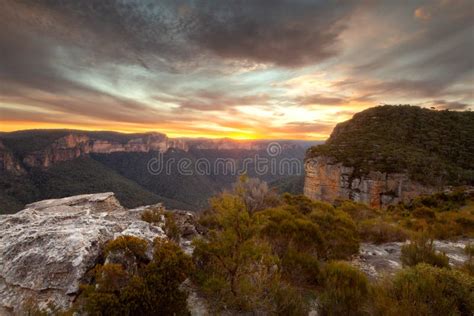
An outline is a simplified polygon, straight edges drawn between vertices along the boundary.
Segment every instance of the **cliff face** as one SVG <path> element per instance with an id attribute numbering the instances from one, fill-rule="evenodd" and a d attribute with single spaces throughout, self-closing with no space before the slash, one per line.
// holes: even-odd
<path id="1" fill-rule="evenodd" d="M 328 202 L 333 202 L 337 199 L 350 199 L 354 201 L 364 203 L 374 207 L 385 207 L 391 204 L 395 204 L 401 201 L 408 201 L 418 195 L 423 194 L 430 194 L 436 191 L 436 188 L 424 186 L 409 179 L 408 175 L 401 173 L 397 173 L 389 174 L 376 171 L 372 171 L 365 175 L 356 175 L 353 167 L 344 166 L 342 163 L 338 163 L 332 158 L 324 156 L 318 156 L 306 160 L 305 165 L 305 175 L 304 193 L 307 197 Z"/>
<path id="2" fill-rule="evenodd" d="M 163 230 L 164 221 L 156 224 L 151 224 L 141 220 L 141 214 L 150 207 L 159 207 L 158 205 L 142 207 L 128 210 L 122 207 L 112 193 L 102 193 L 76 196 L 59 199 L 45 200 L 27 205 L 25 209 L 15 214 L 0 216 L 0 315 L 27 315 L 23 309 L 28 301 L 44 309 L 50 303 L 59 308 L 68 308 L 79 292 L 79 285 L 88 281 L 87 273 L 104 256 L 103 248 L 107 241 L 124 235 L 138 237 L 147 240 L 149 249 L 147 254 L 151 255 L 152 242 L 156 238 L 167 238 Z M 182 211 L 175 211 L 177 224 L 181 234 L 180 246 L 188 253 L 192 252 L 191 240 L 199 233 L 195 230 L 193 214 Z M 106 256 L 105 261 L 112 259 Z"/>
<path id="3" fill-rule="evenodd" d="M 409 200 L 420 194 L 433 193 L 444 187 L 453 186 L 474 185 L 474 112 L 437 111 L 406 105 L 395 106 L 385 105 L 367 109 L 355 114 L 351 120 L 337 124 L 328 140 L 322 145 L 311 147 L 306 154 L 306 179 L 304 192 L 309 197 L 332 202 L 337 198 L 350 199 L 378 207 L 384 207 L 390 204 Z"/>
<path id="4" fill-rule="evenodd" d="M 26 154 L 23 158 L 23 163 L 29 167 L 42 167 L 46 168 L 57 162 L 71 160 L 90 153 L 96 153 L 107 154 L 117 152 L 141 152 L 158 151 L 162 152 L 171 147 L 180 149 L 187 150 L 187 146 L 185 142 L 178 140 L 171 140 L 162 134 L 151 133 L 144 136 L 121 143 L 108 140 L 91 138 L 90 136 L 78 134 L 70 134 L 55 141 L 45 149 Z"/>
<path id="5" fill-rule="evenodd" d="M 4 171 L 17 175 L 21 175 L 26 173 L 19 160 L 15 157 L 11 151 L 7 149 L 1 141 L 0 142 L 0 171 Z"/>
<path id="6" fill-rule="evenodd" d="M 69 131 L 64 135 L 59 136 L 43 147 L 24 150 L 20 151 L 18 163 L 21 168 L 21 162 L 26 167 L 39 167 L 46 168 L 58 162 L 71 160 L 91 153 L 104 154 L 108 154 L 120 152 L 141 152 L 146 153 L 152 151 L 164 152 L 171 148 L 187 151 L 192 150 L 245 150 L 258 151 L 267 150 L 270 144 L 277 154 L 282 150 L 297 150 L 302 147 L 296 143 L 288 142 L 278 142 L 274 144 L 270 141 L 241 141 L 229 139 L 193 139 L 169 138 L 164 134 L 157 133 L 135 134 L 123 134 L 117 133 L 109 134 L 98 132 Z M 4 151 L 0 146 L 0 162 L 5 161 L 9 163 L 8 168 L 12 169 L 16 168 L 10 161 L 14 156 L 6 156 L 7 148 Z M 35 143 L 35 138 L 41 138 L 43 134 L 39 134 L 19 140 Z"/>

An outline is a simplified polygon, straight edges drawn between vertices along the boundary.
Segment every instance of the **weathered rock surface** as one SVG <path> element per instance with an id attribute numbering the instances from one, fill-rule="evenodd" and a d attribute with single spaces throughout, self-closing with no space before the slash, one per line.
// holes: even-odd
<path id="1" fill-rule="evenodd" d="M 379 172 L 371 172 L 367 175 L 359 176 L 355 175 L 354 168 L 345 166 L 341 163 L 337 163 L 332 158 L 323 156 L 319 156 L 305 160 L 305 174 L 304 194 L 309 198 L 326 201 L 331 203 L 338 199 L 349 199 L 367 204 L 373 207 L 385 207 L 391 204 L 395 204 L 401 201 L 406 202 L 421 194 L 431 194 L 437 190 L 431 187 L 427 187 L 410 180 L 406 174 L 390 174 Z"/>
<path id="2" fill-rule="evenodd" d="M 402 264 L 400 259 L 401 247 L 408 242 L 391 242 L 377 245 L 369 243 L 363 243 L 360 248 L 359 255 L 352 260 L 352 264 L 356 266 L 369 276 L 370 278 L 375 279 L 386 274 L 393 274 L 402 268 Z M 455 266 L 460 266 L 468 259 L 466 254 L 464 252 L 464 247 L 468 244 L 474 242 L 474 239 L 461 239 L 456 241 L 438 240 L 434 242 L 435 249 L 446 254 L 449 257 L 450 265 Z"/>
<path id="3" fill-rule="evenodd" d="M 0 216 L 0 315 L 21 314 L 21 306 L 30 299 L 41 307 L 50 302 L 59 307 L 67 307 L 72 302 L 85 275 L 99 260 L 104 245 L 107 241 L 122 235 L 129 235 L 139 237 L 151 242 L 157 237 L 167 238 L 160 224 L 156 226 L 140 220 L 141 213 L 146 207 L 128 210 L 121 206 L 112 193 L 101 193 L 76 196 L 60 199 L 42 201 L 30 204 L 23 210 L 15 214 Z M 191 252 L 189 238 L 195 232 L 185 224 L 187 236 L 183 236 L 182 243 L 188 246 L 187 252 Z M 191 224 L 192 214 L 184 212 L 184 217 L 177 222 Z"/>

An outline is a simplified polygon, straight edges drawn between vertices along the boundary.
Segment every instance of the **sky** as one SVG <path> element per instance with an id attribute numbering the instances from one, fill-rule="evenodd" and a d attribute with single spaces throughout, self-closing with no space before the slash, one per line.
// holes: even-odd
<path id="1" fill-rule="evenodd" d="M 321 140 L 327 138 L 336 124 L 351 118 L 354 113 L 381 104 L 409 104 L 441 110 L 473 110 L 474 103 L 474 0 L 386 1 L 250 0 L 188 0 L 0 0 L 0 131 L 40 128 L 64 128 L 129 132 L 158 131 L 173 137 L 213 137 Z"/>

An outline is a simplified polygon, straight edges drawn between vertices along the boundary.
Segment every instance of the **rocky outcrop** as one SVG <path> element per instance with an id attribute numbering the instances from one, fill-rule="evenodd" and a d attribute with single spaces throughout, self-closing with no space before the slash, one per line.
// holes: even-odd
<path id="1" fill-rule="evenodd" d="M 436 188 L 424 186 L 409 179 L 408 175 L 400 173 L 394 174 L 389 174 L 376 171 L 372 171 L 365 175 L 357 175 L 353 167 L 349 167 L 337 162 L 332 157 L 319 156 L 310 158 L 305 161 L 305 174 L 304 194 L 310 198 L 329 202 L 333 202 L 337 199 L 349 199 L 359 202 L 365 203 L 373 207 L 383 207 L 403 201 L 405 202 L 421 194 L 431 194 L 435 192 Z"/>
<path id="2" fill-rule="evenodd" d="M 29 167 L 42 167 L 46 168 L 57 162 L 71 160 L 90 153 L 108 154 L 118 152 L 143 152 L 158 151 L 163 152 L 170 148 L 187 149 L 186 143 L 179 140 L 170 140 L 164 134 L 154 133 L 149 133 L 122 143 L 104 139 L 96 138 L 76 133 L 72 133 L 56 140 L 50 145 L 47 148 L 26 154 L 23 158 L 23 163 Z"/>
<path id="3" fill-rule="evenodd" d="M 140 220 L 141 214 L 147 207 L 128 210 L 122 207 L 112 193 L 82 195 L 60 199 L 42 201 L 27 205 L 25 209 L 15 214 L 0 216 L 0 315 L 21 315 L 24 304 L 31 300 L 43 308 L 50 302 L 58 307 L 68 307 L 75 297 L 80 283 L 86 281 L 86 273 L 101 259 L 104 243 L 121 235 L 129 235 L 139 237 L 151 242 L 156 238 L 167 238 L 163 229 L 164 222 L 154 225 Z M 190 228 L 193 215 L 184 211 L 177 223 L 184 223 L 186 228 L 186 236 L 182 235 L 182 243 L 188 247 L 187 252 L 192 251 L 189 239 L 197 233 Z"/>
<path id="4" fill-rule="evenodd" d="M 408 242 L 391 242 L 377 245 L 368 243 L 361 244 L 359 254 L 352 259 L 351 263 L 365 273 L 370 279 L 376 279 L 388 274 L 393 274 L 402 268 L 402 263 L 400 258 L 401 252 L 401 247 Z M 437 240 L 433 242 L 434 248 L 438 251 L 446 254 L 449 259 L 449 264 L 452 266 L 460 266 L 468 260 L 468 256 L 465 254 L 464 249 L 467 245 L 472 243 L 474 239 L 465 238 L 456 241 L 442 240 Z"/>

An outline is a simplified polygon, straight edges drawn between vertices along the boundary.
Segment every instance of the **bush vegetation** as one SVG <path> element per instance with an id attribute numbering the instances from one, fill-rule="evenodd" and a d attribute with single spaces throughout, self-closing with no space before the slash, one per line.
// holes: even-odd
<path id="1" fill-rule="evenodd" d="M 252 181 L 244 176 L 231 192 L 225 192 L 210 200 L 210 208 L 200 215 L 199 221 L 207 233 L 193 242 L 195 248 L 191 259 L 173 242 L 158 239 L 153 243 L 152 259 L 149 245 L 146 241 L 130 236 L 120 236 L 106 245 L 103 251 L 108 263 L 97 265 L 92 272 L 90 284 L 83 285 L 74 310 L 91 315 L 133 315 L 140 314 L 187 315 L 186 295 L 179 287 L 188 276 L 207 301 L 212 314 L 242 314 L 307 315 L 310 310 L 318 310 L 319 315 L 472 315 L 474 300 L 473 264 L 474 246 L 468 245 L 465 250 L 468 259 L 464 267 L 449 267 L 448 257 L 434 250 L 432 238 L 449 227 L 462 227 L 455 231 L 460 236 L 469 235 L 468 224 L 459 222 L 459 218 L 469 218 L 473 215 L 472 197 L 456 193 L 421 197 L 409 203 L 398 205 L 387 210 L 376 210 L 364 205 L 348 201 L 338 201 L 333 205 L 289 194 L 278 197 L 259 181 Z M 370 283 L 364 274 L 348 262 L 359 251 L 359 241 L 374 242 L 400 241 L 410 239 L 410 243 L 402 247 L 401 254 L 403 269 L 394 276 L 387 276 L 383 282 Z M 165 225 L 165 231 L 173 239 L 169 226 L 174 224 L 172 215 L 159 206 L 143 212 L 142 219 L 156 225 Z"/>
<path id="2" fill-rule="evenodd" d="M 401 241 L 416 237 L 423 234 L 435 239 L 444 239 L 464 237 L 474 238 L 474 199 L 473 194 L 460 190 L 449 193 L 439 193 L 431 195 L 420 196 L 407 203 L 401 203 L 390 206 L 385 210 L 374 209 L 366 205 L 350 201 L 336 201 L 337 209 L 349 214 L 356 226 L 361 240 L 367 242 L 379 243 Z"/>
<path id="3" fill-rule="evenodd" d="M 462 270 L 469 274 L 470 276 L 474 277 L 474 245 L 473 243 L 469 243 L 471 244 L 466 245 L 464 251 L 468 258 L 466 262 L 464 264 L 462 268 Z"/>
<path id="4" fill-rule="evenodd" d="M 434 266 L 442 268 L 449 268 L 449 259 L 444 253 L 440 253 L 436 251 L 433 245 L 433 240 L 429 240 L 424 235 L 416 240 L 410 242 L 409 244 L 402 246 L 401 251 L 401 261 L 404 266 L 414 266 L 420 263 L 425 263 Z"/>
<path id="5" fill-rule="evenodd" d="M 324 284 L 324 288 L 319 297 L 319 311 L 320 315 L 365 315 L 367 307 L 366 305 L 369 297 L 369 284 L 365 275 L 361 272 L 347 263 L 337 261 L 328 263 L 324 268 L 322 273 L 322 277 Z"/>
<path id="6" fill-rule="evenodd" d="M 93 283 L 81 285 L 81 292 L 74 307 L 75 311 L 89 315 L 153 315 L 157 314 L 168 315 L 188 315 L 186 301 L 187 295 L 180 288 L 181 283 L 185 280 L 192 269 L 192 261 L 178 246 L 171 241 L 156 239 L 153 246 L 153 258 L 149 259 L 145 254 L 147 242 L 137 237 L 123 236 L 108 243 L 105 249 L 105 255 L 118 252 L 133 255 L 137 263 L 138 269 L 134 270 L 128 268 L 124 265 L 116 263 L 98 264 L 93 271 Z"/>
<path id="7" fill-rule="evenodd" d="M 208 231 L 206 238 L 195 240 L 194 261 L 197 268 L 194 279 L 217 312 L 226 311 L 230 312 L 273 311 L 277 313 L 296 315 L 307 314 L 316 289 L 321 286 L 320 262 L 331 259 L 346 259 L 358 252 L 359 242 L 356 226 L 348 214 L 325 203 L 312 201 L 305 197 L 286 194 L 281 198 L 277 198 L 258 182 L 242 178 L 240 183 L 235 186 L 233 192 L 225 193 L 211 200 L 211 208 L 201 216 L 200 222 Z"/>
<path id="8" fill-rule="evenodd" d="M 420 264 L 413 267 L 401 270 L 392 280 L 387 280 L 375 286 L 372 292 L 374 301 L 372 314 L 393 316 L 400 315 L 431 315 L 436 316 L 455 315 L 470 316 L 474 310 L 474 278 L 466 274 L 456 270 L 451 270 L 444 268 L 440 268 L 425 264 Z"/>
<path id="9" fill-rule="evenodd" d="M 142 220 L 161 227 L 162 224 L 164 224 L 164 231 L 168 238 L 178 243 L 180 242 L 181 235 L 181 231 L 179 227 L 176 222 L 175 214 L 173 212 L 165 210 L 163 206 L 155 206 L 144 211 L 141 216 Z"/>
<path id="10" fill-rule="evenodd" d="M 368 109 L 354 115 L 351 120 L 338 124 L 325 144 L 310 148 L 307 153 L 308 158 L 322 155 L 332 157 L 336 160 L 354 168 L 356 173 L 365 174 L 374 170 L 388 173 L 407 172 L 413 180 L 423 183 L 437 186 L 450 185 L 474 184 L 474 125 L 474 112 L 436 111 L 413 106 L 404 105 L 396 106 L 385 105 Z"/>
<path id="11" fill-rule="evenodd" d="M 225 193 L 212 199 L 211 206 L 201 217 L 200 222 L 207 230 L 207 237 L 195 241 L 194 261 L 197 268 L 193 279 L 202 291 L 216 313 L 224 312 L 231 313 L 262 312 L 303 315 L 317 302 L 319 313 L 323 315 L 382 315 L 381 309 L 390 314 L 390 304 L 395 304 L 394 299 L 410 300 L 393 294 L 399 290 L 392 281 L 388 280 L 382 293 L 371 293 L 382 285 L 371 285 L 360 271 L 346 263 L 332 260 L 348 260 L 359 251 L 359 240 L 378 243 L 410 239 L 414 240 L 402 248 L 402 261 L 407 270 L 422 264 L 429 264 L 454 277 L 446 280 L 456 280 L 458 273 L 468 272 L 469 266 L 455 272 L 447 272 L 449 260 L 445 255 L 435 251 L 431 237 L 457 224 L 461 228 L 446 235 L 457 236 L 469 235 L 469 230 L 460 226 L 458 219 L 472 217 L 471 197 L 457 192 L 417 198 L 412 203 L 400 204 L 387 210 L 376 210 L 365 205 L 348 201 L 338 201 L 333 205 L 289 194 L 269 199 L 260 198 L 256 204 L 249 203 L 247 190 L 258 192 L 258 196 L 266 196 L 266 189 L 261 190 L 258 180 L 234 185 L 234 191 Z M 423 306 L 418 309 L 414 306 L 409 312 L 417 311 L 423 316 L 426 310 Z M 368 299 L 377 294 L 377 306 Z"/>

